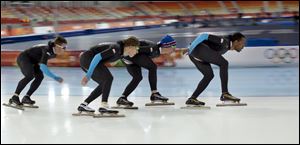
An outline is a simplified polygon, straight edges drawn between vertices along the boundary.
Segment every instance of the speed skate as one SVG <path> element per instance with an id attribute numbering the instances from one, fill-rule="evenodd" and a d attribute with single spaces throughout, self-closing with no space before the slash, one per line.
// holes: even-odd
<path id="1" fill-rule="evenodd" d="M 218 107 L 231 106 L 247 106 L 247 104 L 245 103 L 240 103 L 240 101 L 236 101 L 229 100 L 225 101 L 221 101 L 223 102 L 215 105 Z"/>
<path id="2" fill-rule="evenodd" d="M 151 101 L 150 103 L 146 103 L 145 106 L 165 106 L 170 105 L 174 105 L 176 104 L 172 102 L 162 101 Z"/>
<path id="3" fill-rule="evenodd" d="M 150 98 L 151 102 L 150 103 L 146 103 L 145 106 L 159 106 L 170 105 L 174 105 L 176 104 L 172 102 L 168 102 L 169 99 L 166 97 L 160 95 L 160 93 L 156 92 L 158 93 L 153 93 Z"/>
<path id="4" fill-rule="evenodd" d="M 129 109 L 136 110 L 139 108 L 135 106 L 126 106 L 122 105 L 118 105 L 116 106 L 110 107 L 113 109 Z"/>
<path id="5" fill-rule="evenodd" d="M 24 104 L 23 107 L 26 108 L 39 108 L 39 106 L 30 104 Z"/>
<path id="6" fill-rule="evenodd" d="M 8 103 L 3 103 L 3 107 L 4 106 L 16 109 L 24 111 L 25 110 L 22 105 L 15 105 L 11 103 L 6 104 Z"/>
<path id="7" fill-rule="evenodd" d="M 76 116 L 93 116 L 96 114 L 94 112 L 80 111 L 77 112 L 79 113 L 74 113 L 71 115 Z"/>
<path id="8" fill-rule="evenodd" d="M 210 106 L 200 105 L 188 105 L 180 108 L 183 109 L 187 109 L 198 110 L 207 109 L 211 109 L 211 107 Z"/>
<path id="9" fill-rule="evenodd" d="M 115 110 L 110 110 L 103 108 L 99 108 L 99 114 L 94 113 L 96 112 L 88 111 L 78 111 L 78 113 L 74 113 L 71 115 L 76 116 L 90 116 L 96 118 L 112 117 L 125 117 L 125 115 L 121 115 L 120 116 L 119 111 Z"/>
<path id="10" fill-rule="evenodd" d="M 217 107 L 228 106 L 247 106 L 247 104 L 245 103 L 240 103 L 240 100 L 242 99 L 232 96 L 230 93 L 226 92 L 224 94 L 223 92 L 220 98 L 220 100 L 223 102 L 221 103 L 216 105 Z"/>
<path id="11" fill-rule="evenodd" d="M 118 106 L 114 106 L 110 108 L 117 109 L 137 109 L 139 108 L 134 106 L 133 107 L 134 103 L 127 100 L 127 98 L 123 97 L 121 97 L 117 100 L 116 105 Z"/>
<path id="12" fill-rule="evenodd" d="M 109 117 L 107 118 L 112 117 L 125 117 L 125 115 L 121 114 L 119 114 L 119 111 L 115 110 L 111 110 L 104 108 L 99 108 L 99 114 L 94 114 L 93 117 L 96 118 L 102 118 Z"/>

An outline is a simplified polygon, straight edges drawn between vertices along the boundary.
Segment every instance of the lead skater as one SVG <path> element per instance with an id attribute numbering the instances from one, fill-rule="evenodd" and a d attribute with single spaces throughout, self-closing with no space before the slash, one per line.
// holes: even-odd
<path id="1" fill-rule="evenodd" d="M 234 50 L 240 52 L 244 47 L 246 39 L 244 35 L 240 33 L 235 33 L 231 35 L 223 36 L 219 36 L 203 33 L 196 38 L 191 44 L 188 50 L 188 54 L 190 59 L 194 63 L 197 68 L 204 76 L 202 80 L 199 83 L 196 89 L 190 98 L 186 101 L 186 105 L 205 105 L 205 103 L 201 101 L 197 100 L 198 96 L 203 92 L 213 78 L 214 76 L 211 64 L 214 64 L 220 67 L 220 73 L 222 93 L 220 99 L 222 101 L 231 101 L 238 102 L 241 100 L 233 96 L 229 93 L 228 88 L 228 62 L 222 55 L 226 53 L 229 50 Z"/>

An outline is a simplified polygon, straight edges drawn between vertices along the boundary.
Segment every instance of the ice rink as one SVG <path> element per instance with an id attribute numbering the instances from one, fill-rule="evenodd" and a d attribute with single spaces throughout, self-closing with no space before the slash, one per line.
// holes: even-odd
<path id="1" fill-rule="evenodd" d="M 120 110 L 120 114 L 125 114 L 126 118 L 107 118 L 75 117 L 70 115 L 76 111 L 78 105 L 83 101 L 96 85 L 92 80 L 85 88 L 80 85 L 80 81 L 84 74 L 80 68 L 50 68 L 57 74 L 62 76 L 66 82 L 62 84 L 57 83 L 46 76 L 40 87 L 32 97 L 40 107 L 39 109 L 27 109 L 23 112 L 1 105 L 1 143 L 299 143 L 299 67 L 283 67 L 271 68 L 229 68 L 229 92 L 243 100 L 249 106 L 237 107 L 216 107 L 220 94 L 220 88 L 219 69 L 214 69 L 215 77 L 206 90 L 202 94 L 199 100 L 203 101 L 212 108 L 208 110 L 186 110 L 180 109 L 184 104 L 186 100 L 193 92 L 202 77 L 201 73 L 194 68 L 181 69 L 177 68 L 158 68 L 158 89 L 162 95 L 169 97 L 171 102 L 175 102 L 175 106 L 153 107 L 145 107 L 145 103 L 149 103 L 150 90 L 147 71 L 143 70 L 144 79 L 128 99 L 135 103 L 139 110 Z M 7 102 L 13 93 L 18 82 L 23 76 L 17 67 L 1 67 L 1 104 Z M 110 68 L 114 78 L 109 105 L 114 106 L 116 101 L 131 78 L 125 68 Z M 99 98 L 89 106 L 98 109 L 100 102 Z M 22 93 L 21 97 L 27 92 L 27 86 Z"/>

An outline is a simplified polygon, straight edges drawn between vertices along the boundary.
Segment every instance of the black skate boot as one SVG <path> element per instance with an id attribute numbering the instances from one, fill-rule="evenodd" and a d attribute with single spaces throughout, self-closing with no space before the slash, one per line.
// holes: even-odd
<path id="1" fill-rule="evenodd" d="M 115 110 L 111 110 L 106 108 L 108 107 L 101 107 L 98 109 L 99 113 L 100 114 L 96 114 L 92 117 L 96 118 L 109 117 L 125 117 L 125 115 L 121 114 L 119 114 L 119 111 Z"/>
<path id="2" fill-rule="evenodd" d="M 33 99 L 32 101 L 30 97 L 26 95 L 27 96 L 24 96 L 22 100 L 23 106 L 23 107 L 32 108 L 39 108 L 39 106 L 35 106 L 34 104 L 36 103 Z"/>
<path id="3" fill-rule="evenodd" d="M 119 98 L 116 103 L 117 105 L 118 106 L 114 106 L 110 108 L 117 109 L 138 109 L 138 107 L 134 107 L 134 105 L 133 107 L 134 103 L 130 101 L 128 101 L 126 97 L 123 96 Z"/>
<path id="4" fill-rule="evenodd" d="M 116 110 L 112 110 L 102 107 L 101 106 L 98 110 L 100 114 L 106 114 L 104 113 L 111 114 L 116 114 L 120 112 Z"/>
<path id="5" fill-rule="evenodd" d="M 121 97 L 116 101 L 118 102 L 116 102 L 118 106 L 122 106 L 131 107 L 135 104 L 132 102 L 128 101 L 126 97 Z"/>
<path id="6" fill-rule="evenodd" d="M 14 95 L 10 100 L 9 98 L 9 104 L 13 104 L 17 106 L 23 106 L 23 103 L 21 103 L 19 97 Z"/>
<path id="7" fill-rule="evenodd" d="M 165 97 L 161 96 L 162 95 L 158 92 L 154 93 L 153 92 L 150 98 L 151 102 L 152 103 L 146 103 L 145 106 L 153 106 L 168 105 L 174 105 L 176 104 L 172 102 L 168 102 L 169 99 Z"/>
<path id="8" fill-rule="evenodd" d="M 13 97 L 9 99 L 9 103 L 8 104 L 4 103 L 3 104 L 4 106 L 13 108 L 21 110 L 24 110 L 23 105 L 20 101 L 18 96 L 16 95 L 13 96 Z"/>
<path id="9" fill-rule="evenodd" d="M 220 101 L 221 99 L 222 103 L 216 105 L 217 107 L 228 106 L 247 106 L 247 104 L 245 103 L 240 103 L 240 99 L 235 97 L 230 94 L 231 93 L 225 92 L 227 93 L 222 93 L 222 94 L 220 98 Z"/>
<path id="10" fill-rule="evenodd" d="M 168 100 L 168 98 L 164 97 L 158 92 L 154 93 L 153 92 L 150 98 L 151 102 L 167 102 Z"/>
<path id="11" fill-rule="evenodd" d="M 210 109 L 210 108 L 209 106 L 205 106 L 205 102 L 200 101 L 195 98 L 189 98 L 186 102 L 185 104 L 187 105 L 185 107 L 181 107 L 181 109 L 200 109 L 198 110 L 205 109 Z"/>
<path id="12" fill-rule="evenodd" d="M 223 92 L 220 98 L 221 101 L 227 101 L 240 102 L 240 99 L 233 96 L 229 93 L 227 92 L 224 93 Z"/>
<path id="13" fill-rule="evenodd" d="M 22 103 L 25 104 L 30 105 L 34 105 L 36 102 L 34 100 L 30 100 L 32 99 L 28 96 L 24 96 L 22 100 Z"/>
<path id="14" fill-rule="evenodd" d="M 186 102 L 186 105 L 189 106 L 204 106 L 205 104 L 205 103 L 193 98 L 189 98 Z"/>

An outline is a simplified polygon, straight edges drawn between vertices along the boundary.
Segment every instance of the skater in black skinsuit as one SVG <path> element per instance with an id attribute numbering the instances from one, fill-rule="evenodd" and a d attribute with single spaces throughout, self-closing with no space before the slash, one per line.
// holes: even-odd
<path id="1" fill-rule="evenodd" d="M 150 58 L 145 57 L 146 53 L 148 57 L 151 53 L 154 57 L 160 54 L 159 48 L 153 42 L 147 41 L 140 41 L 135 37 L 129 37 L 129 38 L 119 41 L 115 43 L 105 43 L 97 45 L 93 47 L 89 50 L 85 52 L 81 55 L 80 62 L 82 69 L 87 72 L 86 76 L 82 80 L 82 84 L 85 85 L 88 81 L 91 78 L 99 84 L 99 85 L 90 95 L 78 108 L 78 111 L 92 112 L 96 111 L 87 105 L 94 100 L 102 94 L 102 107 L 108 108 L 107 102 L 113 78 L 113 77 L 107 68 L 104 64 L 106 62 L 112 62 L 121 59 L 125 61 L 129 60 L 130 61 L 136 57 L 140 59 L 136 62 L 143 61 L 144 57 L 146 62 L 144 66 L 154 71 L 155 71 L 152 75 L 154 80 L 153 88 L 156 90 L 156 65 L 152 61 Z M 174 46 L 174 42 L 170 43 L 165 43 L 165 39 L 164 42 L 158 45 L 169 46 Z M 127 92 L 131 93 L 137 84 L 134 84 L 134 86 L 129 86 Z M 122 100 L 122 103 L 131 103 L 126 100 Z M 173 49 L 165 49 L 165 51 L 173 51 Z M 154 92 L 155 94 L 159 94 L 158 92 Z M 135 73 L 134 70 L 132 70 L 132 73 Z M 161 97 L 162 99 L 166 98 Z M 129 62 L 125 62 L 126 64 Z"/>
<path id="2" fill-rule="evenodd" d="M 121 44 L 113 42 L 101 43 L 93 47 L 81 54 L 80 58 L 80 62 L 81 68 L 87 73 L 84 77 L 81 82 L 82 85 L 86 85 L 89 80 L 92 79 L 99 84 L 98 85 L 83 103 L 82 102 L 78 108 L 78 111 L 89 112 L 95 112 L 95 110 L 89 107 L 88 108 L 88 104 L 92 102 L 102 94 L 102 101 L 101 106 L 98 110 L 105 108 L 109 108 L 108 104 L 107 104 L 110 91 L 113 79 L 113 76 L 105 65 L 106 62 L 113 62 L 123 57 L 132 57 L 137 54 L 137 50 L 139 43 L 131 37 L 128 38 L 122 41 Z"/>
<path id="3" fill-rule="evenodd" d="M 214 76 L 213 71 L 210 64 L 214 64 L 220 67 L 220 71 L 221 84 L 222 90 L 221 101 L 231 100 L 234 101 L 240 101 L 240 99 L 233 96 L 228 92 L 228 62 L 222 55 L 229 50 L 235 50 L 239 53 L 244 47 L 246 39 L 244 35 L 240 33 L 234 33 L 233 35 L 223 36 L 217 36 L 204 33 L 199 36 L 192 42 L 190 48 L 189 46 L 188 53 L 190 58 L 197 68 L 204 76 L 198 85 L 198 86 L 190 98 L 186 102 L 187 105 L 205 105 L 205 103 L 197 100 L 197 98 L 203 91 L 208 85 Z"/>
<path id="4" fill-rule="evenodd" d="M 54 74 L 48 69 L 47 65 L 48 59 L 50 59 L 54 58 L 58 55 L 59 55 L 63 54 L 66 48 L 67 43 L 66 39 L 60 36 L 57 36 L 54 41 L 49 41 L 48 44 L 41 44 L 37 45 L 25 50 L 25 51 L 21 52 L 17 58 L 17 63 L 24 77 L 23 79 L 19 81 L 17 88 L 16 87 L 15 93 L 9 101 L 11 103 L 15 105 L 19 105 L 27 104 L 32 105 L 36 102 L 29 97 L 37 90 L 41 83 L 44 77 L 43 73 L 52 78 L 60 83 L 64 80 L 60 77 Z M 33 80 L 28 91 L 24 97 L 20 103 L 19 96 L 21 92 L 27 85 L 31 80 Z"/>
<path id="5" fill-rule="evenodd" d="M 138 85 L 142 79 L 142 68 L 143 68 L 147 69 L 149 73 L 148 76 L 149 81 L 152 95 L 151 93 L 150 100 L 153 101 L 165 101 L 165 103 L 168 99 L 160 94 L 157 90 L 157 67 L 155 63 L 153 62 L 152 58 L 154 58 L 160 56 L 160 54 L 168 54 L 173 53 L 176 47 L 176 42 L 171 36 L 167 35 L 162 38 L 160 42 L 156 43 L 153 42 L 148 40 L 135 40 L 139 42 L 139 50 L 137 54 L 133 57 L 132 58 L 128 57 L 126 57 L 122 58 L 122 60 L 126 65 L 127 70 L 132 77 L 132 79 L 125 89 L 121 97 L 117 100 L 117 104 L 119 105 L 128 106 L 133 106 L 133 102 L 127 100 L 127 98 L 135 89 Z M 117 42 L 121 45 L 123 44 L 119 42 Z"/>

